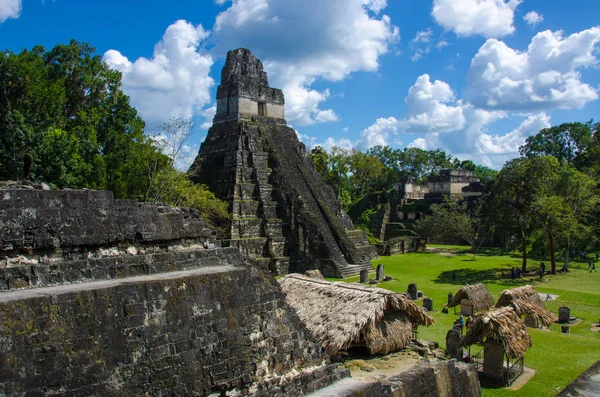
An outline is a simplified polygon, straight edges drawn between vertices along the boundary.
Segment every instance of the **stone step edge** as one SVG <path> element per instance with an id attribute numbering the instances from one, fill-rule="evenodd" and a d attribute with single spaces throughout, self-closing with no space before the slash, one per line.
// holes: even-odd
<path id="1" fill-rule="evenodd" d="M 62 285 L 67 285 L 95 281 L 121 279 L 131 277 L 164 273 L 165 271 L 153 272 L 157 267 L 166 266 L 172 267 L 171 261 L 166 260 L 170 257 L 176 262 L 184 262 L 182 266 L 171 271 L 183 271 L 206 267 L 214 266 L 215 262 L 225 261 L 232 256 L 238 257 L 240 264 L 244 258 L 236 247 L 217 247 L 209 249 L 190 249 L 134 255 L 125 254 L 98 258 L 91 258 L 72 260 L 64 260 L 48 263 L 26 264 L 4 268 L 0 269 L 0 293 L 21 290 L 29 290 Z M 136 269 L 148 270 L 148 272 L 134 275 L 118 276 Z M 83 269 L 80 265 L 84 263 L 95 265 Z M 189 261 L 199 261 L 194 266 L 189 265 Z M 209 262 L 208 266 L 201 262 Z M 12 289 L 9 284 L 13 284 Z"/>
<path id="2" fill-rule="evenodd" d="M 85 282 L 22 290 L 9 291 L 0 293 L 0 303 L 11 302 L 9 301 L 32 299 L 42 297 L 51 297 L 75 292 L 106 289 L 118 286 L 132 285 L 157 281 L 180 279 L 205 275 L 210 275 L 247 270 L 245 266 L 224 265 L 220 266 L 212 266 L 188 270 L 137 276 L 118 279 L 104 280 Z"/>

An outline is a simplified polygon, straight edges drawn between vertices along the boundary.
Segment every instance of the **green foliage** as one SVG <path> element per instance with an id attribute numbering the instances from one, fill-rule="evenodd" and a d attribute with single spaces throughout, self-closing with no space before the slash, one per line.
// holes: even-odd
<path id="1" fill-rule="evenodd" d="M 148 192 L 148 201 L 162 202 L 169 205 L 181 207 L 189 207 L 199 209 L 204 219 L 213 226 L 218 226 L 221 220 L 228 218 L 227 203 L 216 198 L 213 193 L 209 191 L 207 187 L 203 185 L 195 184 L 187 178 L 185 173 L 178 171 L 173 168 L 167 168 L 155 174 Z"/>
<path id="2" fill-rule="evenodd" d="M 208 221 L 217 224 L 217 220 L 227 216 L 226 204 L 217 199 L 205 187 L 193 185 L 184 174 L 174 169 L 174 164 L 193 126 L 187 120 L 173 119 L 163 125 L 163 132 L 167 140 L 156 140 L 144 135 L 144 123 L 121 90 L 121 74 L 107 66 L 88 44 L 72 40 L 68 45 L 56 45 L 50 52 L 39 46 L 16 54 L 6 51 L 0 54 L 0 179 L 44 181 L 58 187 L 101 189 L 112 190 L 116 198 L 130 198 L 198 208 Z"/>
<path id="3" fill-rule="evenodd" d="M 159 156 L 151 141 L 143 135 L 143 122 L 129 103 L 129 98 L 119 89 L 121 76 L 119 72 L 109 69 L 90 45 L 72 40 L 69 45 L 58 45 L 48 52 L 41 46 L 16 54 L 6 51 L 0 57 L 0 178 L 42 180 L 64 187 L 103 189 L 112 190 L 118 198 L 132 197 L 139 198 L 147 188 L 147 179 L 139 165 L 141 159 L 135 155 L 152 153 Z"/>
<path id="4" fill-rule="evenodd" d="M 470 244 L 472 253 L 476 251 L 477 245 L 476 245 L 482 225 L 479 215 L 479 208 L 476 204 L 471 206 L 465 201 L 457 202 L 445 197 L 444 204 L 435 204 L 430 207 L 430 215 L 415 222 L 415 231 L 421 236 L 425 237 L 442 239 L 446 238 L 453 239 L 459 238 Z"/>
<path id="5" fill-rule="evenodd" d="M 576 158 L 586 152 L 590 147 L 593 141 L 593 129 L 598 130 L 599 126 L 598 123 L 595 124 L 591 121 L 586 123 L 574 122 L 576 123 L 564 123 L 560 125 L 542 129 L 538 134 L 528 137 L 525 144 L 519 148 L 520 154 L 527 157 L 544 156 L 552 156 L 557 159 L 560 164 L 565 164 L 573 162 Z"/>

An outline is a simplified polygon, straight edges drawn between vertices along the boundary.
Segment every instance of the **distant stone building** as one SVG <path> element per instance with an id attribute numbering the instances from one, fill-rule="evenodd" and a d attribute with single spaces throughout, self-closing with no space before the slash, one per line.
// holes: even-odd
<path id="1" fill-rule="evenodd" d="M 417 184 L 408 178 L 395 185 L 394 189 L 387 195 L 374 197 L 364 204 L 370 208 L 378 207 L 379 209 L 370 217 L 369 230 L 382 242 L 378 245 L 379 255 L 386 255 L 423 250 L 425 246 L 425 240 L 419 237 L 412 227 L 415 221 L 421 219 L 429 213 L 431 205 L 443 203 L 446 196 L 454 200 L 471 200 L 481 196 L 484 191 L 485 185 L 469 171 L 463 170 L 441 170 L 440 176 L 429 176 L 427 183 Z"/>
<path id="2" fill-rule="evenodd" d="M 458 170 L 446 169 L 441 171 L 439 176 L 432 176 L 428 178 L 427 183 L 422 185 L 416 184 L 409 180 L 405 180 L 397 185 L 397 190 L 401 201 L 398 215 L 401 220 L 412 220 L 421 219 L 423 215 L 431 204 L 442 203 L 445 196 L 454 200 L 462 200 L 482 196 L 484 189 L 484 185 L 479 178 L 473 177 L 472 172 L 467 170 Z M 407 206 L 403 212 L 404 204 L 424 204 L 420 206 Z"/>
<path id="3" fill-rule="evenodd" d="M 340 277 L 358 275 L 361 269 L 371 269 L 370 259 L 376 256 L 375 247 L 368 245 L 364 231 L 355 231 L 350 219 L 343 211 L 332 189 L 327 186 L 306 155 L 304 145 L 300 143 L 294 130 L 286 125 L 284 114 L 284 96 L 280 89 L 270 87 L 261 62 L 247 49 L 239 49 L 228 52 L 217 93 L 217 110 L 213 123 L 190 170 L 194 182 L 205 184 L 220 198 L 230 203 L 233 216 L 226 228 L 225 245 L 238 247 L 242 252 L 276 274 L 319 269 L 325 276 Z"/>

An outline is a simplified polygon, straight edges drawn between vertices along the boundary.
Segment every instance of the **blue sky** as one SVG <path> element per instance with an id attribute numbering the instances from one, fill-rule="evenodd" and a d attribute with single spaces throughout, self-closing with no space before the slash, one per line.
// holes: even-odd
<path id="1" fill-rule="evenodd" d="M 246 46 L 264 62 L 272 86 L 284 89 L 287 120 L 307 145 L 354 147 L 363 150 L 380 143 L 400 148 L 414 146 L 426 149 L 440 148 L 458 157 L 500 169 L 505 161 L 518 155 L 518 146 L 538 129 L 569 121 L 586 121 L 599 116 L 600 1 L 594 0 L 574 0 L 570 2 L 527 0 L 431 0 L 405 1 L 391 0 L 195 0 L 170 2 L 113 0 L 0 0 L 0 46 L 14 52 L 40 44 L 48 48 L 73 38 L 91 43 L 110 66 L 123 72 L 123 88 L 146 122 L 149 133 L 172 116 L 191 118 L 198 124 L 181 165 L 192 160 L 212 121 L 216 89 L 227 50 Z"/>

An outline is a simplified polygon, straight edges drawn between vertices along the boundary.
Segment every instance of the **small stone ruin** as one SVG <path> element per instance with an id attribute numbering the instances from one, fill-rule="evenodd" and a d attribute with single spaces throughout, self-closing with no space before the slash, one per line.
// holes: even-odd
<path id="1" fill-rule="evenodd" d="M 446 351 L 449 356 L 458 360 L 463 360 L 463 350 L 460 346 L 461 334 L 459 330 L 453 328 L 447 332 L 446 339 Z"/>
<path id="2" fill-rule="evenodd" d="M 376 270 L 376 279 L 380 281 L 383 281 L 385 277 L 384 270 L 384 265 L 382 264 L 378 264 Z"/>
<path id="3" fill-rule="evenodd" d="M 419 292 L 416 284 L 414 283 L 412 283 L 408 285 L 407 291 L 412 301 L 413 300 L 417 300 L 418 298 L 418 292 Z"/>
<path id="4" fill-rule="evenodd" d="M 423 307 L 428 311 L 433 311 L 433 299 L 429 298 L 424 298 L 423 301 Z"/>
<path id="5" fill-rule="evenodd" d="M 569 323 L 571 319 L 571 315 L 570 308 L 566 307 L 560 307 L 558 311 L 558 322 L 561 323 Z"/>

